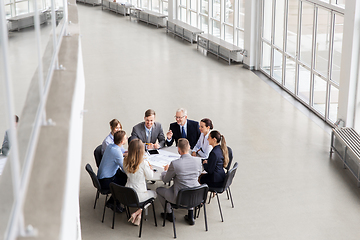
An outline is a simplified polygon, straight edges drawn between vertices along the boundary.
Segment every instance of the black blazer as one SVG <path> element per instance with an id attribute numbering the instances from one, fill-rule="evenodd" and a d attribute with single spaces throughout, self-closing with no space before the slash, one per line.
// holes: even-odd
<path id="1" fill-rule="evenodd" d="M 200 136 L 199 123 L 195 121 L 187 119 L 187 138 L 190 144 L 191 149 L 195 146 Z M 173 136 L 171 141 L 170 142 L 166 140 L 166 144 L 167 146 L 171 146 L 175 140 L 177 146 L 178 139 L 181 138 L 181 133 L 179 124 L 176 123 L 178 122 L 173 122 L 175 123 L 171 123 L 170 126 L 169 131 L 170 129 L 173 133 Z"/>
<path id="2" fill-rule="evenodd" d="M 209 181 L 210 181 L 208 185 L 211 185 L 211 183 L 216 183 L 223 182 L 225 178 L 225 172 L 223 167 L 223 163 L 224 159 L 222 151 L 220 145 L 218 145 L 214 147 L 210 153 L 206 164 L 203 164 L 204 169 L 208 174 Z"/>

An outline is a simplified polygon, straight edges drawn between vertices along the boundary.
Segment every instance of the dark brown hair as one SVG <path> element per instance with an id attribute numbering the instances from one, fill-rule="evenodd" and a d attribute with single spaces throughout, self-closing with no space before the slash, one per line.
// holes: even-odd
<path id="1" fill-rule="evenodd" d="M 109 122 L 109 123 L 112 130 L 114 130 L 118 125 L 119 123 L 120 125 L 120 129 L 122 129 L 122 125 L 119 120 L 115 119 L 114 119 Z"/>
<path id="2" fill-rule="evenodd" d="M 156 115 L 154 110 L 150 109 L 148 109 L 145 113 L 145 117 L 148 117 L 154 115 L 155 116 Z"/>
<path id="3" fill-rule="evenodd" d="M 218 144 L 219 143 L 221 142 L 220 146 L 223 154 L 224 159 L 223 166 L 225 168 L 226 168 L 229 162 L 229 158 L 228 149 L 226 143 L 226 141 L 223 135 L 221 135 L 219 131 L 215 130 L 211 131 L 209 136 L 214 139 L 215 138 Z"/>
<path id="4" fill-rule="evenodd" d="M 210 127 L 210 129 L 213 129 L 213 125 L 211 120 L 207 118 L 204 118 L 200 121 L 206 124 L 205 125 L 206 127 Z"/>
<path id="5" fill-rule="evenodd" d="M 114 144 L 118 145 L 121 141 L 122 142 L 126 134 L 127 133 L 123 130 L 120 130 L 114 133 Z"/>

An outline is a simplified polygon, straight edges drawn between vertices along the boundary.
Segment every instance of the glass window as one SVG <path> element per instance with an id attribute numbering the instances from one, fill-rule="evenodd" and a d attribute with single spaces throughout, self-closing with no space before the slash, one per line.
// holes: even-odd
<path id="1" fill-rule="evenodd" d="M 190 0 L 190 7 L 191 9 L 196 11 L 197 9 L 197 0 Z"/>
<path id="2" fill-rule="evenodd" d="M 168 14 L 168 2 L 165 2 L 164 0 L 163 5 L 163 14 Z"/>
<path id="3" fill-rule="evenodd" d="M 304 2 L 302 2 L 302 15 L 301 28 L 300 53 L 300 57 L 299 57 L 302 62 L 309 66 L 311 66 L 312 46 L 313 25 L 313 21 L 314 7 L 312 4 L 308 4 Z"/>
<path id="4" fill-rule="evenodd" d="M 10 18 L 12 16 L 11 13 L 11 5 L 6 5 L 5 8 L 5 12 L 6 18 Z"/>
<path id="5" fill-rule="evenodd" d="M 340 71 L 341 59 L 342 51 L 343 31 L 343 26 L 344 20 L 343 16 L 337 15 L 335 13 L 335 18 L 334 37 L 333 48 L 332 57 L 331 78 L 331 80 L 337 83 L 339 83 L 340 77 Z"/>
<path id="6" fill-rule="evenodd" d="M 339 91 L 334 85 L 330 85 L 330 94 L 329 111 L 329 119 L 334 122 L 337 120 L 338 108 L 338 101 Z"/>
<path id="7" fill-rule="evenodd" d="M 208 15 L 209 4 L 208 0 L 200 0 L 201 8 L 201 13 Z"/>
<path id="8" fill-rule="evenodd" d="M 225 35 L 225 41 L 229 42 L 229 43 L 233 44 L 233 30 L 234 28 L 232 26 L 224 25 Z"/>
<path id="9" fill-rule="evenodd" d="M 316 41 L 315 48 L 316 48 L 315 52 L 315 56 L 314 69 L 315 69 L 322 75 L 326 77 L 327 77 L 328 73 L 329 48 L 330 42 L 330 33 L 331 19 L 331 15 L 329 11 L 318 8 L 317 21 Z"/>
<path id="10" fill-rule="evenodd" d="M 190 22 L 192 26 L 197 27 L 197 16 L 196 12 L 194 12 L 190 11 Z"/>
<path id="11" fill-rule="evenodd" d="M 209 26 L 208 18 L 209 17 L 205 16 L 200 15 L 200 27 L 202 31 L 203 29 L 204 33 L 208 33 L 208 24 Z"/>
<path id="12" fill-rule="evenodd" d="M 298 0 L 289 0 L 288 3 L 288 7 L 287 26 L 287 39 L 286 52 L 291 55 L 295 57 L 296 55 L 297 34 L 298 16 Z"/>
<path id="13" fill-rule="evenodd" d="M 273 76 L 276 81 L 280 83 L 282 83 L 282 72 L 283 64 L 282 66 L 283 61 L 283 57 L 282 53 L 275 49 L 274 50 L 274 57 L 273 72 Z"/>
<path id="14" fill-rule="evenodd" d="M 148 10 L 149 5 L 148 0 L 141 0 L 142 6 L 140 7 L 147 8 Z"/>
<path id="15" fill-rule="evenodd" d="M 180 5 L 185 6 L 186 6 L 186 0 L 180 0 Z"/>
<path id="16" fill-rule="evenodd" d="M 238 27 L 242 29 L 244 29 L 245 13 L 245 0 L 239 0 L 239 10 Z"/>
<path id="17" fill-rule="evenodd" d="M 220 38 L 220 26 L 221 26 L 219 21 L 213 20 L 213 32 L 212 34 L 216 37 Z"/>
<path id="18" fill-rule="evenodd" d="M 213 6 L 212 17 L 217 20 L 220 21 L 220 0 L 213 0 Z"/>
<path id="19" fill-rule="evenodd" d="M 244 31 L 241 30 L 237 30 L 237 39 L 238 37 L 237 42 L 237 46 L 243 49 L 244 49 Z"/>
<path id="20" fill-rule="evenodd" d="M 234 15 L 233 5 L 234 7 L 234 0 L 226 0 L 224 1 L 225 5 L 225 22 L 230 24 L 233 25 L 234 18 L 233 13 Z"/>
<path id="21" fill-rule="evenodd" d="M 313 105 L 314 109 L 320 113 L 321 115 L 325 116 L 326 96 L 327 86 L 327 82 L 323 80 L 323 79 L 316 75 L 314 75 L 314 84 L 313 101 Z"/>
<path id="22" fill-rule="evenodd" d="M 283 0 L 278 0 L 276 1 L 275 10 L 275 22 L 274 26 L 275 30 L 274 37 L 274 44 L 283 49 L 283 40 L 284 22 L 284 15 L 285 1 Z"/>
<path id="23" fill-rule="evenodd" d="M 272 0 L 263 0 L 263 5 L 264 3 L 263 10 L 263 38 L 269 41 L 271 41 L 271 35 L 272 17 Z"/>
<path id="24" fill-rule="evenodd" d="M 331 0 L 331 3 L 336 4 L 340 6 L 345 7 L 345 4 L 346 0 Z"/>
<path id="25" fill-rule="evenodd" d="M 309 104 L 310 90 L 310 71 L 307 69 L 301 66 L 299 66 L 299 75 L 298 92 L 298 96 L 304 101 L 308 104 Z"/>
<path id="26" fill-rule="evenodd" d="M 156 12 L 160 12 L 160 1 L 158 0 L 152 0 L 152 10 Z"/>
<path id="27" fill-rule="evenodd" d="M 16 9 L 16 13 L 17 15 L 29 13 L 29 4 L 26 0 L 26 2 L 21 2 L 15 3 Z"/>
<path id="28" fill-rule="evenodd" d="M 270 75 L 270 68 L 271 52 L 271 46 L 263 42 L 262 51 L 262 68 L 266 73 Z"/>
<path id="29" fill-rule="evenodd" d="M 180 7 L 180 20 L 184 22 L 186 22 L 186 8 Z"/>
<path id="30" fill-rule="evenodd" d="M 290 58 L 286 58 L 286 62 L 285 77 L 284 84 L 287 89 L 293 93 L 295 93 L 295 82 L 296 70 L 296 66 L 295 62 L 291 59 Z"/>

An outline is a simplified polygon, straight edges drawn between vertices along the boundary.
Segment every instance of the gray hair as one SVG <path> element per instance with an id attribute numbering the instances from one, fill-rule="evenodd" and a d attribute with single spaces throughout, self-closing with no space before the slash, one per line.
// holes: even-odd
<path id="1" fill-rule="evenodd" d="M 184 116 L 187 116 L 187 110 L 183 108 L 178 108 L 180 109 L 177 109 L 176 113 L 179 112 L 183 112 Z"/>

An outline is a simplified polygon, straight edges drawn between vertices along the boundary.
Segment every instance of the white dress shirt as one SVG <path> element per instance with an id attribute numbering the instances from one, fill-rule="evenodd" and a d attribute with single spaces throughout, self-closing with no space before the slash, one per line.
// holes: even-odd
<path id="1" fill-rule="evenodd" d="M 201 134 L 196 145 L 195 146 L 192 151 L 195 152 L 197 152 L 198 155 L 203 158 L 208 158 L 210 151 L 211 153 L 212 147 L 213 146 L 209 145 L 208 138 L 210 131 L 205 137 L 203 133 L 201 133 Z"/>

